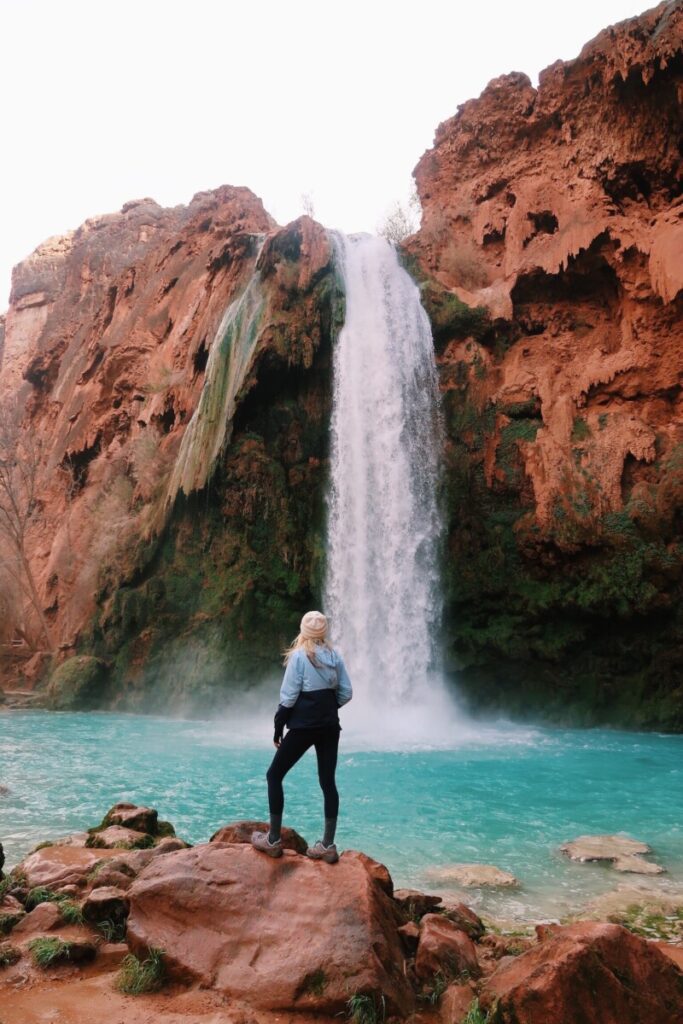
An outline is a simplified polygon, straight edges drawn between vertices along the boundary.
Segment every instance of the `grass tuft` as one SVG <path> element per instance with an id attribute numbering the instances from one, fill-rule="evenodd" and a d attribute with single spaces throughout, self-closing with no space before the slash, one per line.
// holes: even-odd
<path id="1" fill-rule="evenodd" d="M 69 898 L 65 898 L 58 901 L 61 917 L 66 924 L 73 925 L 79 925 L 84 923 L 83 911 L 79 904 Z"/>
<path id="2" fill-rule="evenodd" d="M 126 932 L 126 921 L 114 921 L 110 919 L 106 919 L 97 923 L 97 927 L 107 942 L 111 943 L 115 943 L 124 941 Z"/>
<path id="3" fill-rule="evenodd" d="M 135 995 L 157 991 L 162 987 L 165 979 L 164 951 L 152 948 L 149 951 L 147 960 L 141 961 L 131 953 L 125 957 L 116 981 L 116 986 L 121 993 Z"/>
<path id="4" fill-rule="evenodd" d="M 480 1007 L 478 998 L 475 998 L 470 1005 L 466 1015 L 462 1020 L 462 1024 L 490 1024 L 490 1015 L 484 1012 L 482 1008 Z"/>
<path id="5" fill-rule="evenodd" d="M 348 1020 L 354 1024 L 384 1024 L 386 1013 L 385 997 L 381 995 L 378 1002 L 373 996 L 366 993 L 356 993 L 347 1002 Z"/>
<path id="6" fill-rule="evenodd" d="M 47 968 L 53 964 L 70 960 L 73 943 L 57 938 L 38 937 L 27 944 L 35 964 L 40 967 Z"/>
<path id="7" fill-rule="evenodd" d="M 48 902 L 62 902 L 66 897 L 55 893 L 46 887 L 39 886 L 31 889 L 29 892 L 25 902 L 26 909 L 29 911 L 33 909 L 41 903 Z"/>
<path id="8" fill-rule="evenodd" d="M 13 928 L 21 918 L 21 914 L 0 913 L 0 935 L 6 935 L 10 933 Z"/>

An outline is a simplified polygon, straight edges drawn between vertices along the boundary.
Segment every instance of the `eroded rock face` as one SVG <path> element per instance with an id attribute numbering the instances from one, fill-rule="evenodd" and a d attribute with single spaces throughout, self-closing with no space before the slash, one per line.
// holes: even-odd
<path id="1" fill-rule="evenodd" d="M 423 209 L 422 229 L 407 244 L 418 277 L 429 277 L 423 296 L 434 324 L 449 435 L 450 553 L 450 605 L 454 623 L 453 658 L 475 702 L 573 714 L 575 721 L 619 720 L 681 727 L 683 656 L 681 505 L 683 498 L 683 228 L 681 136 L 683 8 L 664 2 L 650 12 L 602 32 L 574 61 L 554 64 L 542 72 L 537 90 L 522 73 L 501 76 L 438 128 L 434 145 L 414 171 Z"/>
<path id="2" fill-rule="evenodd" d="M 313 553 L 320 546 L 311 526 L 321 499 L 329 391 L 329 348 L 338 301 L 326 231 L 307 217 L 280 231 L 248 189 L 226 187 L 196 196 L 188 206 L 165 211 L 150 200 L 127 204 L 119 214 L 93 219 L 67 238 L 51 240 L 15 269 L 0 372 L 0 396 L 21 420 L 21 431 L 40 449 L 39 509 L 29 529 L 28 555 L 44 621 L 27 605 L 27 622 L 43 647 L 46 631 L 63 664 L 52 677 L 48 698 L 56 708 L 107 705 L 204 706 L 225 701 L 226 679 L 239 682 L 241 658 L 252 680 L 255 666 L 271 668 L 310 594 Z M 50 667 L 44 659 L 24 663 L 22 681 L 31 683 Z M 211 478 L 211 490 L 198 517 L 192 503 Z M 3 621 L 3 631 L 11 636 L 12 622 Z"/>
<path id="3" fill-rule="evenodd" d="M 683 1022 L 683 974 L 674 963 L 651 944 L 643 941 L 617 925 L 581 923 L 560 928 L 538 946 L 515 958 L 504 962 L 486 981 L 481 1002 L 487 1009 L 496 1004 L 495 1019 L 503 1024 L 522 1021 L 526 1024 L 578 1024 L 583 1021 L 598 1020 L 603 1024 L 656 1024 L 664 1018 L 675 1024 Z"/>
<path id="4" fill-rule="evenodd" d="M 383 994 L 389 1007 L 404 1014 L 413 1002 L 403 970 L 403 955 L 397 930 L 401 921 L 396 907 L 359 857 L 343 854 L 336 866 L 315 862 L 287 850 L 278 861 L 261 855 L 245 844 L 222 844 L 214 842 L 158 859 L 139 876 L 127 893 L 130 900 L 127 939 L 133 951 L 141 953 L 152 947 L 165 949 L 165 959 L 172 973 L 264 1009 L 302 1009 L 332 1014 L 343 1010 L 350 996 L 361 991 Z"/>

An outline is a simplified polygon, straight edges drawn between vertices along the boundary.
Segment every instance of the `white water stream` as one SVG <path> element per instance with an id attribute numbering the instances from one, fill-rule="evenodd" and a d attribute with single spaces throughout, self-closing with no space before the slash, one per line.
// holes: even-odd
<path id="1" fill-rule="evenodd" d="M 439 667 L 437 639 L 441 613 L 440 562 L 441 520 L 438 507 L 439 469 L 443 435 L 431 328 L 414 282 L 400 266 L 395 249 L 382 237 L 333 235 L 346 295 L 346 319 L 335 346 L 325 608 L 330 619 L 332 638 L 344 655 L 355 688 L 355 699 L 343 715 L 355 732 L 394 734 L 398 731 L 420 742 L 430 738 L 438 744 L 450 738 L 457 715 L 446 694 Z"/>

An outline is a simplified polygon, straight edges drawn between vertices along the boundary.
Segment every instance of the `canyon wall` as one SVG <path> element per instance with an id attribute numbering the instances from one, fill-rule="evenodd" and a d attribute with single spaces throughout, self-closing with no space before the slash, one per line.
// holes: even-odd
<path id="1" fill-rule="evenodd" d="M 249 190 L 226 188 L 196 196 L 188 206 L 164 211 L 150 200 L 129 204 L 118 214 L 93 220 L 68 237 L 50 240 L 15 270 L 0 375 L 6 435 L 8 409 L 20 426 L 20 471 L 38 462 L 33 511 L 28 510 L 25 548 L 40 607 L 32 600 L 19 555 L 3 537 L 4 679 L 44 680 L 55 660 L 66 663 L 56 674 L 70 701 L 144 708 L 192 707 L 224 701 L 226 691 L 259 678 L 291 635 L 320 573 L 323 468 L 326 456 L 332 332 L 343 313 L 326 232 L 307 217 L 280 230 Z"/>
<path id="2" fill-rule="evenodd" d="M 423 213 L 421 229 L 403 245 L 404 262 L 421 287 L 437 349 L 447 433 L 443 502 L 447 523 L 445 636 L 448 672 L 473 706 L 571 721 L 683 728 L 683 196 L 682 192 L 683 4 L 678 0 L 603 32 L 573 61 L 546 68 L 536 90 L 522 73 L 498 78 L 441 127 L 415 172 Z M 331 346 L 343 320 L 343 300 L 326 231 L 307 217 L 279 229 L 249 190 L 225 187 L 169 211 L 146 199 L 46 243 L 15 269 L 10 306 L 0 338 L 0 448 L 20 453 L 10 466 L 23 509 L 25 559 L 5 538 L 0 566 L 0 636 L 4 685 L 51 683 L 56 701 L 145 709 L 205 709 L 277 668 L 278 652 L 294 633 L 301 610 L 320 601 L 324 554 L 324 498 L 331 388 Z"/>
<path id="3" fill-rule="evenodd" d="M 424 213 L 421 229 L 406 245 L 434 323 L 448 426 L 447 504 L 449 513 L 448 612 L 451 664 L 474 703 L 490 707 L 540 710 L 557 717 L 570 707 L 572 720 L 683 725 L 683 185 L 683 5 L 676 1 L 602 32 L 574 61 L 554 64 L 542 73 L 536 90 L 521 73 L 499 77 L 437 130 L 434 147 L 423 156 L 414 172 Z"/>

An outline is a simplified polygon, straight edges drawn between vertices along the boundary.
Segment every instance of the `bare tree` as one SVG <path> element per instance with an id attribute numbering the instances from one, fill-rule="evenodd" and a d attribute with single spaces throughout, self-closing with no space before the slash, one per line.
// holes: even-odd
<path id="1" fill-rule="evenodd" d="M 315 218 L 315 206 L 313 196 L 311 192 L 305 192 L 300 195 L 302 208 L 305 214 L 313 219 Z"/>
<path id="2" fill-rule="evenodd" d="M 396 201 L 389 209 L 384 219 L 377 227 L 377 233 L 396 245 L 400 243 L 407 237 L 417 231 L 421 215 L 421 206 L 417 191 L 413 182 L 407 203 Z"/>
<path id="3" fill-rule="evenodd" d="M 27 540 L 29 531 L 40 515 L 41 507 L 37 494 L 38 478 L 42 462 L 42 445 L 32 432 L 21 431 L 17 410 L 10 405 L 0 409 L 0 541 L 0 570 L 12 581 L 34 610 L 40 625 L 40 631 L 48 650 L 53 652 L 54 644 L 27 553 Z"/>

